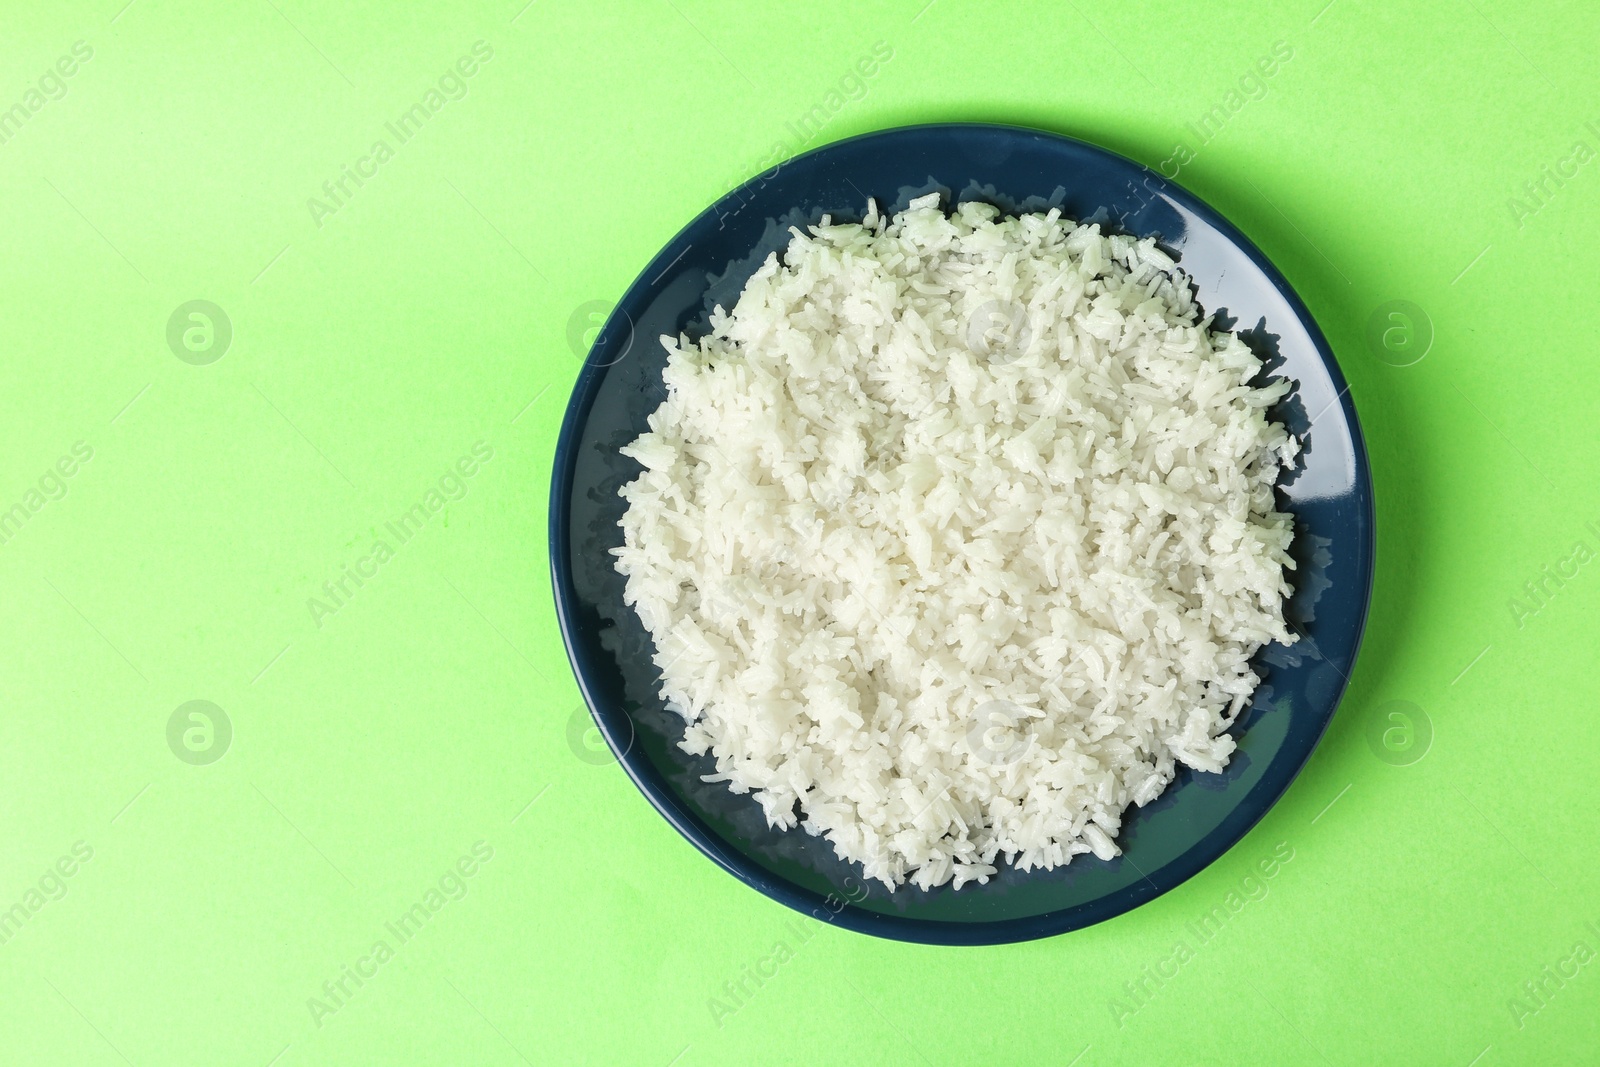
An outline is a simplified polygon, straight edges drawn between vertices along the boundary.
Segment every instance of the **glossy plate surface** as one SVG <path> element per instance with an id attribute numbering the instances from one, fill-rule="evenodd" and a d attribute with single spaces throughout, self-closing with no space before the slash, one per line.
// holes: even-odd
<path id="1" fill-rule="evenodd" d="M 713 861 L 760 892 L 819 919 L 875 935 L 928 943 L 987 944 L 1043 937 L 1086 926 L 1132 909 L 1183 882 L 1233 846 L 1282 794 L 1309 757 L 1339 702 L 1358 649 L 1370 595 L 1374 544 L 1371 480 L 1356 414 L 1325 338 L 1284 279 L 1246 237 L 1191 194 L 1136 163 L 1071 138 L 1028 129 L 980 124 L 947 124 L 887 130 L 832 144 L 791 160 L 729 194 L 689 224 L 640 274 L 600 332 L 574 387 L 556 450 L 550 514 L 550 549 L 556 605 L 567 650 L 585 699 L 620 764 L 661 814 Z M 646 428 L 645 417 L 663 400 L 661 335 L 703 335 L 712 306 L 732 307 L 747 278 L 771 251 L 782 251 L 791 225 L 860 218 L 869 195 L 891 214 L 930 190 L 944 193 L 948 204 L 978 198 L 1012 212 L 1061 207 L 1069 217 L 1103 222 L 1115 231 L 1156 236 L 1192 278 L 1202 307 L 1239 332 L 1277 374 L 1298 385 L 1271 414 L 1303 437 L 1303 465 L 1280 482 L 1279 506 L 1295 516 L 1296 591 L 1285 613 L 1304 640 L 1262 649 L 1253 662 L 1265 681 L 1233 730 L 1240 747 L 1222 774 L 1183 773 L 1150 807 L 1129 809 L 1118 841 L 1125 854 L 1107 863 L 1086 855 L 1055 871 L 1020 873 L 1003 864 L 987 886 L 890 891 L 839 860 L 822 838 L 768 829 L 755 801 L 699 779 L 714 770 L 710 757 L 690 757 L 677 748 L 683 722 L 661 704 L 650 639 L 622 598 L 623 585 L 608 550 L 621 544 L 619 488 L 640 470 L 617 451 Z"/>

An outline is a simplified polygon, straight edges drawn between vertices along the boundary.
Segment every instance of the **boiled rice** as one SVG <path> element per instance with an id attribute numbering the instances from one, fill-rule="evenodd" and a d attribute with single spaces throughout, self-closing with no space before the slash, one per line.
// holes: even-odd
<path id="1" fill-rule="evenodd" d="M 1186 279 L 1152 239 L 1136 240 L 1046 213 L 1005 216 L 989 204 L 963 203 L 948 216 L 932 194 L 887 219 L 871 203 L 862 224 L 823 224 L 799 231 L 750 278 L 731 313 L 716 308 L 704 339 L 667 338 L 666 398 L 625 453 L 645 468 L 624 490 L 623 547 L 614 550 L 630 604 L 654 640 L 663 698 L 684 720 L 683 750 L 715 757 L 715 780 L 758 801 L 770 826 L 824 835 L 839 855 L 890 887 L 987 882 L 1002 858 L 1022 869 L 1052 868 L 1084 853 L 1112 859 L 1126 806 L 1149 804 L 1170 784 L 1179 765 L 1220 772 L 1236 745 L 1226 732 L 1260 681 L 1247 662 L 1263 643 L 1295 641 L 1283 622 L 1292 521 L 1274 508 L 1273 484 L 1298 453 L 1298 441 L 1265 413 L 1292 383 L 1255 384 L 1263 365 L 1239 338 L 1202 317 Z"/>

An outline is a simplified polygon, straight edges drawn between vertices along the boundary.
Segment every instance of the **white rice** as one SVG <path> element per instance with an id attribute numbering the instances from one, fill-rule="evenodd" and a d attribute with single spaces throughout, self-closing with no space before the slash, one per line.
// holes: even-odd
<path id="1" fill-rule="evenodd" d="M 1247 661 L 1267 641 L 1293 642 L 1282 617 L 1292 520 L 1274 509 L 1272 487 L 1299 443 L 1264 413 L 1292 384 L 1250 387 L 1262 365 L 1241 340 L 1201 319 L 1186 280 L 1154 242 L 1110 235 L 1050 213 L 1003 217 L 991 206 L 966 202 L 947 217 L 932 194 L 887 220 L 871 204 L 863 224 L 812 226 L 755 272 L 730 315 L 717 307 L 703 341 L 665 338 L 667 398 L 625 452 L 647 468 L 623 490 L 625 547 L 614 550 L 629 602 L 655 641 L 664 699 L 685 721 L 683 750 L 714 755 L 718 780 L 759 802 L 770 825 L 825 835 L 839 855 L 891 887 L 986 882 L 1002 855 L 1021 869 L 1053 868 L 1084 852 L 1112 859 L 1125 807 L 1154 801 L 1181 765 L 1219 772 L 1236 746 L 1226 731 L 1260 682 Z"/>

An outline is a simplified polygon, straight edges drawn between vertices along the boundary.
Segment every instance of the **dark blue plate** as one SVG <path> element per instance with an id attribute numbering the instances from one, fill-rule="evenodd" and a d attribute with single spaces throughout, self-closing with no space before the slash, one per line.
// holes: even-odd
<path id="1" fill-rule="evenodd" d="M 689 223 L 638 276 L 601 330 L 574 387 L 556 449 L 550 512 L 550 548 L 556 606 L 571 664 L 600 730 L 639 789 L 671 824 L 721 867 L 771 898 L 823 921 L 884 937 L 940 944 L 990 944 L 1033 939 L 1079 928 L 1128 911 L 1187 880 L 1238 842 L 1283 793 L 1318 743 L 1346 686 L 1364 626 L 1373 572 L 1374 526 L 1371 481 L 1355 410 L 1325 338 L 1284 278 L 1247 238 L 1198 198 L 1142 166 L 1087 143 L 1030 129 L 967 123 L 910 127 L 869 134 L 811 151 L 745 183 Z M 1286 613 L 1301 642 L 1264 648 L 1254 661 L 1265 682 L 1234 728 L 1239 748 L 1223 774 L 1183 773 L 1155 803 L 1128 811 L 1118 842 L 1125 853 L 1108 863 L 1087 854 L 1054 871 L 1021 873 L 1004 864 L 986 886 L 889 891 L 838 859 L 824 838 L 769 829 L 755 801 L 699 779 L 714 770 L 710 757 L 692 758 L 677 749 L 683 722 L 662 706 L 651 640 L 622 598 L 623 586 L 608 550 L 621 544 L 619 488 L 641 469 L 617 451 L 646 428 L 646 417 L 664 398 L 662 334 L 702 336 L 713 304 L 731 309 L 746 280 L 768 254 L 787 245 L 787 227 L 817 223 L 823 214 L 859 221 L 869 195 L 890 213 L 932 190 L 955 202 L 982 199 L 1013 213 L 1060 206 L 1067 215 L 1140 236 L 1155 235 L 1194 280 L 1201 305 L 1240 333 L 1277 374 L 1299 384 L 1272 415 L 1304 438 L 1303 465 L 1280 482 L 1279 506 L 1295 517 L 1296 591 Z"/>

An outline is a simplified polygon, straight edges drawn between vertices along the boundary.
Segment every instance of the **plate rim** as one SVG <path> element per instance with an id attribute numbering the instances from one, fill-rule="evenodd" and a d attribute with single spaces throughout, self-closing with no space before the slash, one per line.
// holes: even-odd
<path id="1" fill-rule="evenodd" d="M 1365 439 L 1346 378 L 1315 317 L 1272 260 L 1232 222 L 1191 190 L 1148 166 L 1101 145 L 1052 130 L 1015 124 L 952 120 L 885 127 L 816 146 L 747 179 L 719 197 L 680 228 L 648 262 L 618 298 L 599 337 L 604 337 L 619 313 L 686 251 L 685 237 L 721 213 L 717 210 L 789 165 L 863 142 L 920 132 L 983 131 L 1055 141 L 1072 150 L 1094 154 L 1136 172 L 1222 234 L 1255 264 L 1300 322 L 1335 387 L 1356 462 L 1354 484 L 1362 504 L 1361 587 L 1348 673 L 1340 672 L 1326 714 L 1296 765 L 1258 804 L 1235 806 L 1206 836 L 1226 839 L 1227 845 L 1200 858 L 1185 853 L 1141 881 L 1083 903 L 1030 916 L 969 922 L 899 916 L 865 909 L 832 893 L 825 896 L 773 875 L 746 858 L 725 856 L 717 833 L 679 802 L 677 795 L 646 760 L 632 752 L 631 736 L 620 744 L 610 716 L 624 711 L 601 711 L 579 662 L 573 631 L 572 611 L 578 599 L 571 568 L 570 496 L 575 478 L 579 439 L 605 375 L 615 362 L 598 363 L 592 346 L 573 384 L 554 450 L 548 514 L 547 547 L 557 619 L 568 664 L 591 716 L 626 775 L 667 823 L 717 865 L 763 895 L 823 922 L 887 939 L 934 945 L 975 946 L 1024 942 L 1080 930 L 1129 912 L 1177 888 L 1231 852 L 1283 797 L 1309 763 L 1343 701 L 1361 651 L 1370 612 L 1376 568 L 1375 493 Z"/>

